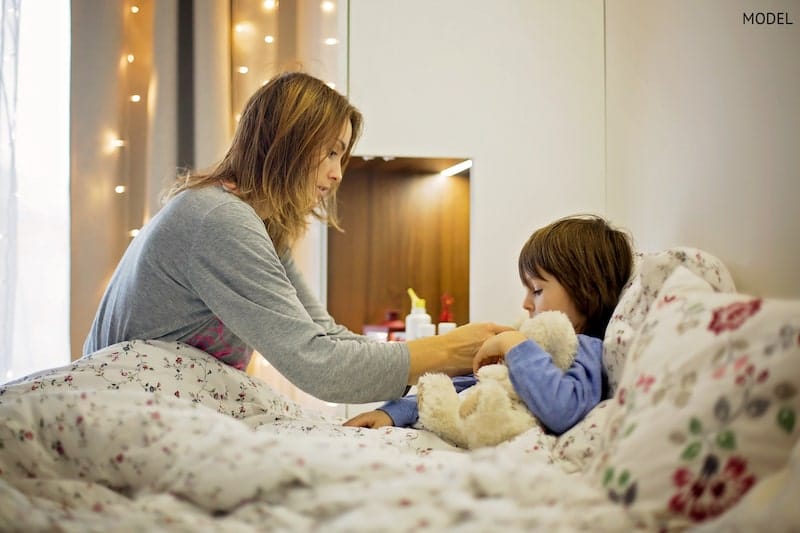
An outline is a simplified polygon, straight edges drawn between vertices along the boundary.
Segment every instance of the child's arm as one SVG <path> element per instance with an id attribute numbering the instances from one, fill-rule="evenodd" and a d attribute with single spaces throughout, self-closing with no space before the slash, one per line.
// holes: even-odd
<path id="1" fill-rule="evenodd" d="M 601 400 L 602 386 L 602 339 L 578 335 L 578 352 L 575 360 L 568 370 L 564 371 L 554 365 L 549 354 L 532 341 L 527 340 L 514 346 L 506 353 L 505 358 L 512 384 L 523 401 L 537 418 L 555 434 L 562 434 L 580 421 Z"/>
<path id="2" fill-rule="evenodd" d="M 391 425 L 399 427 L 409 427 L 418 421 L 417 395 L 411 395 L 399 399 L 390 401 L 375 410 L 360 414 L 345 422 L 344 425 L 351 426 L 376 428 Z M 474 375 L 453 377 L 452 382 L 457 393 L 477 383 Z"/>

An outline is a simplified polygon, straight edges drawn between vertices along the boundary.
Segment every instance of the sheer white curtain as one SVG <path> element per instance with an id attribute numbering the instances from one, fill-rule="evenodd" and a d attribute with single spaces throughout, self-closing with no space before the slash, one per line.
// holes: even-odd
<path id="1" fill-rule="evenodd" d="M 10 369 L 9 355 L 12 349 L 13 314 L 16 280 L 17 230 L 16 172 L 15 155 L 15 136 L 19 23 L 19 0 L 0 0 L 0 79 L 0 206 L 4 206 L 0 216 L 0 382 L 5 381 Z"/>
<path id="2" fill-rule="evenodd" d="M 2 5 L 2 79 L 0 85 L 0 138 L 0 205 L 5 206 L 0 223 L 0 277 L 0 316 L 2 351 L 0 355 L 0 383 L 34 371 L 67 363 L 69 359 L 69 144 L 70 22 L 69 2 L 54 2 L 47 0 L 0 0 Z"/>

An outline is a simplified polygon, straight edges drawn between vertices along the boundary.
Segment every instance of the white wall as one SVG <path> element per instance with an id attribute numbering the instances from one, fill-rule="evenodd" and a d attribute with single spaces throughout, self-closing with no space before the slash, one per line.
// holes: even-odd
<path id="1" fill-rule="evenodd" d="M 800 2 L 791 0 L 760 2 L 727 0 L 692 1 L 688 0 L 615 0 L 606 4 L 608 127 L 608 214 L 631 228 L 642 248 L 653 249 L 682 244 L 703 248 L 719 256 L 731 270 L 739 290 L 775 296 L 800 297 L 800 39 Z M 755 26 L 742 24 L 742 14 L 755 8 L 789 13 L 794 25 Z"/>
<path id="2" fill-rule="evenodd" d="M 365 116 L 365 133 L 356 150 L 360 154 L 473 158 L 471 184 L 470 319 L 510 322 L 520 316 L 523 292 L 515 266 L 519 249 L 532 231 L 558 217 L 576 212 L 604 211 L 603 1 L 543 0 L 442 0 L 436 1 L 350 0 L 349 71 L 349 97 Z"/>
<path id="3" fill-rule="evenodd" d="M 652 250 L 681 245 L 702 248 L 719 256 L 730 268 L 740 290 L 769 296 L 800 297 L 800 52 L 800 5 L 796 1 L 684 0 L 564 2 L 540 0 L 397 2 L 390 0 L 350 0 L 349 96 L 366 115 L 365 135 L 356 150 L 359 154 L 474 157 L 472 180 L 471 319 L 504 322 L 516 317 L 522 295 L 516 271 L 516 254 L 531 230 L 560 216 L 578 212 L 598 212 L 632 231 L 638 248 Z M 743 26 L 742 13 L 756 9 L 787 12 L 794 25 Z"/>

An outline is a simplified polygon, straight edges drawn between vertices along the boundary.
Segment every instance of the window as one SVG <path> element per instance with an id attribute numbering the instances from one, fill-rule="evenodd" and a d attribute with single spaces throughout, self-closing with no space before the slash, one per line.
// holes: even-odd
<path id="1" fill-rule="evenodd" d="M 70 235 L 69 210 L 70 3 L 45 0 L 27 0 L 21 2 L 2 3 L 6 10 L 2 30 L 4 42 L 12 45 L 4 48 L 2 79 L 4 97 L 16 94 L 16 106 L 12 99 L 2 114 L 0 127 L 8 128 L 10 149 L 3 152 L 13 154 L 8 164 L 4 161 L 0 175 L 7 202 L 4 260 L 2 302 L 11 315 L 4 326 L 3 352 L 0 356 L 0 383 L 35 371 L 65 364 L 70 361 L 69 342 L 69 243 Z"/>

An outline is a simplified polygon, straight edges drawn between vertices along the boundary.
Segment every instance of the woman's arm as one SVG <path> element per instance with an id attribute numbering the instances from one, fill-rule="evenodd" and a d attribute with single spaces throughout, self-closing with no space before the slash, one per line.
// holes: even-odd
<path id="1" fill-rule="evenodd" d="M 408 385 L 413 385 L 422 374 L 428 372 L 444 372 L 450 375 L 467 374 L 471 369 L 472 357 L 486 338 L 505 328 L 491 324 L 474 324 L 459 328 L 445 335 L 401 343 L 381 343 L 334 337 L 315 321 L 298 294 L 298 289 L 292 282 L 261 222 L 248 206 L 233 204 L 214 209 L 196 229 L 197 238 L 187 246 L 193 251 L 188 265 L 189 281 L 199 297 L 216 317 L 241 340 L 259 352 L 280 372 L 301 389 L 323 400 L 342 403 L 364 403 L 401 397 Z"/>
<path id="2" fill-rule="evenodd" d="M 491 323 L 474 323 L 459 327 L 444 335 L 427 337 L 406 342 L 409 352 L 409 368 L 408 385 L 414 385 L 423 374 L 430 372 L 440 372 L 451 376 L 464 375 L 470 373 L 473 367 L 473 358 L 486 340 L 502 332 L 511 332 L 512 328 Z"/>

